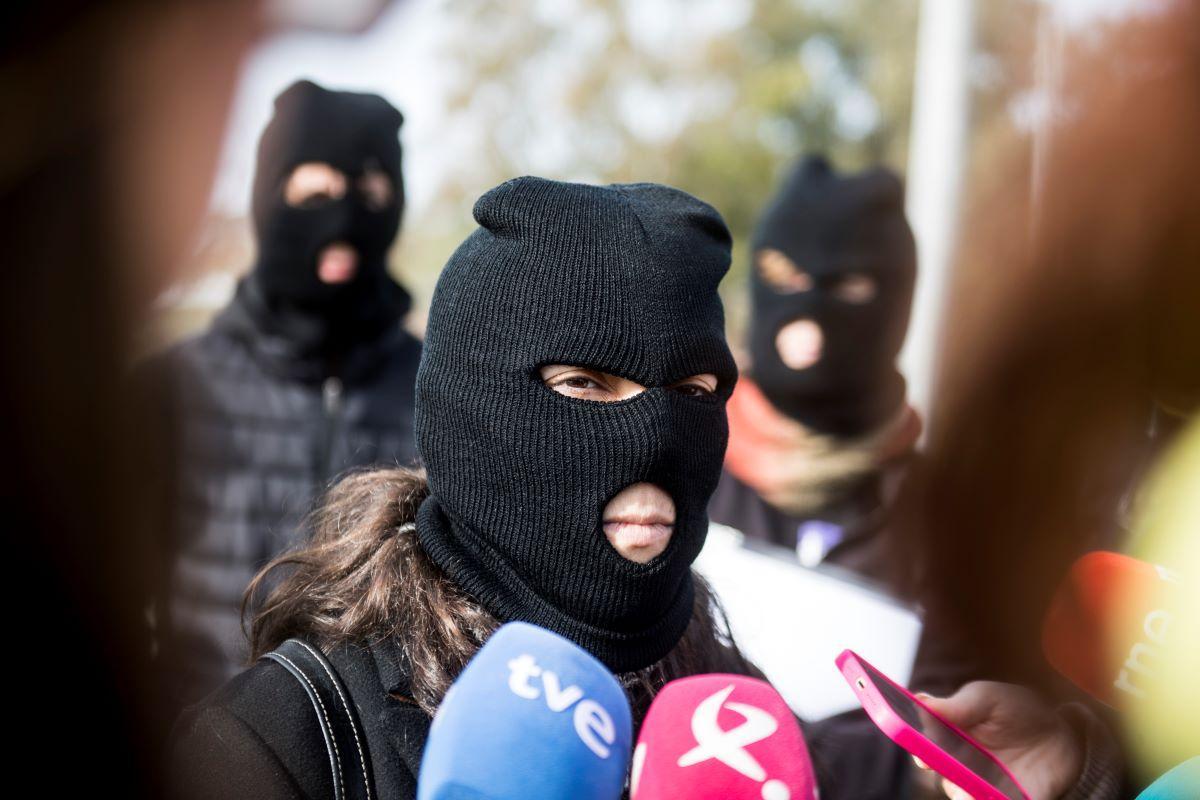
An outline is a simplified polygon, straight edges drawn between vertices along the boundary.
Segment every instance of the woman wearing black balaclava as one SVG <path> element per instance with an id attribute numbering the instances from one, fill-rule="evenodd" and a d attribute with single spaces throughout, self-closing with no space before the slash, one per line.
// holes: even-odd
<path id="1" fill-rule="evenodd" d="M 576 641 L 618 674 L 639 720 L 656 691 L 669 679 L 707 672 L 754 672 L 717 629 L 710 595 L 689 569 L 708 531 L 706 504 L 719 476 L 726 440 L 725 403 L 736 381 L 716 287 L 729 265 L 730 235 L 716 210 L 683 192 L 651 183 L 596 187 L 520 177 L 486 193 L 474 207 L 478 228 L 446 264 L 434 296 L 417 384 L 415 425 L 427 474 L 398 468 L 359 473 L 336 485 L 315 517 L 311 542 L 265 568 L 260 583 L 277 568 L 284 574 L 251 620 L 251 649 L 260 657 L 290 637 L 302 637 L 328 654 L 357 705 L 378 796 L 411 798 L 431 717 L 453 679 L 500 623 L 517 620 L 538 624 Z M 277 661 L 263 659 L 185 715 L 177 726 L 172 773 L 180 797 L 310 797 L 331 795 L 333 779 L 319 722 L 301 686 Z M 856 776 L 842 785 L 822 775 L 826 797 L 894 797 L 906 760 L 860 717 L 808 732 L 814 756 Z"/>
<path id="2" fill-rule="evenodd" d="M 888 578 L 884 532 L 892 500 L 920 432 L 920 420 L 906 401 L 905 381 L 894 365 L 907 328 L 916 268 L 914 240 L 904 215 L 902 182 L 887 169 L 877 168 L 854 174 L 838 174 L 823 157 L 810 157 L 798 164 L 760 218 L 752 245 L 749 379 L 743 379 L 729 405 L 731 436 L 722 480 L 710 506 L 711 517 L 752 537 L 797 550 L 806 565 L 829 562 L 881 581 Z"/>

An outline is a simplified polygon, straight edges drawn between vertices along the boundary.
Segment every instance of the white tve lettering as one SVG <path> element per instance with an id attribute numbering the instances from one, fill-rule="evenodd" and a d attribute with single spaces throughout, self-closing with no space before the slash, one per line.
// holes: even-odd
<path id="1" fill-rule="evenodd" d="M 546 704 L 553 712 L 560 712 L 565 710 L 582 698 L 583 692 L 578 686 L 572 685 L 562 689 L 557 674 L 547 670 L 542 674 L 542 679 L 545 690 Z"/>
<path id="2" fill-rule="evenodd" d="M 527 699 L 536 699 L 539 695 L 538 690 L 530 684 L 530 679 L 541 674 L 541 670 L 537 665 L 533 655 L 523 654 L 507 662 L 510 672 L 508 684 L 511 691 L 518 696 Z"/>
<path id="3" fill-rule="evenodd" d="M 506 662 L 509 669 L 508 684 L 510 691 L 522 699 L 533 700 L 542 695 L 531 680 L 540 676 L 547 708 L 555 713 L 560 713 L 574 706 L 573 721 L 575 731 L 584 745 L 599 758 L 607 758 L 617 735 L 615 725 L 609 713 L 597 702 L 584 698 L 584 691 L 576 685 L 563 686 L 556 672 L 541 668 L 531 654 L 522 654 Z"/>
<path id="4" fill-rule="evenodd" d="M 606 710 L 596 702 L 586 698 L 577 705 L 574 714 L 574 727 L 582 742 L 600 758 L 605 759 L 610 755 L 610 747 L 615 741 L 615 726 L 612 719 Z"/>

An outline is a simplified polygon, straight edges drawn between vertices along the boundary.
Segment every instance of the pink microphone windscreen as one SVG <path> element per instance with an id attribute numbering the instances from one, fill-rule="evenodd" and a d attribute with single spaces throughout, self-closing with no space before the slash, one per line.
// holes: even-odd
<path id="1" fill-rule="evenodd" d="M 631 800 L 742 800 L 816 800 L 817 784 L 806 744 L 792 711 L 774 688 L 764 681 L 739 675 L 709 674 L 672 681 L 659 692 L 646 715 L 634 753 L 631 777 Z"/>

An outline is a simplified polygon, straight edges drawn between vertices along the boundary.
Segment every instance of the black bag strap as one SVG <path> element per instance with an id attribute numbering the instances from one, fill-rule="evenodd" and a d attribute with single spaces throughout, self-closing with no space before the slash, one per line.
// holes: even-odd
<path id="1" fill-rule="evenodd" d="M 280 664 L 300 683 L 311 702 L 324 738 L 329 757 L 334 789 L 334 800 L 373 800 L 372 782 L 367 753 L 366 739 L 348 692 L 331 663 L 318 649 L 299 639 L 292 638 L 286 641 L 273 651 L 263 656 Z"/>

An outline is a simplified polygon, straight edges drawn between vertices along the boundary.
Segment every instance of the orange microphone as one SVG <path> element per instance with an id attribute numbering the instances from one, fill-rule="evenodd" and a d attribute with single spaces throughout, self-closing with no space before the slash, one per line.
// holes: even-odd
<path id="1" fill-rule="evenodd" d="M 1043 651 L 1050 664 L 1065 677 L 1103 703 L 1119 710 L 1129 708 L 1157 690 L 1164 648 L 1170 637 L 1173 616 L 1167 601 L 1179 578 L 1171 571 L 1122 554 L 1101 551 L 1086 554 L 1073 564 L 1055 595 L 1043 624 L 1042 639 Z"/>

